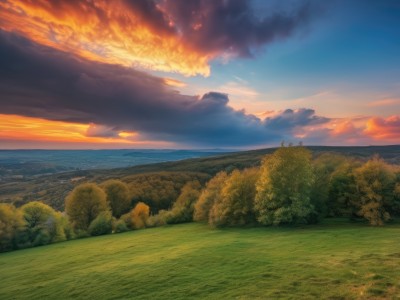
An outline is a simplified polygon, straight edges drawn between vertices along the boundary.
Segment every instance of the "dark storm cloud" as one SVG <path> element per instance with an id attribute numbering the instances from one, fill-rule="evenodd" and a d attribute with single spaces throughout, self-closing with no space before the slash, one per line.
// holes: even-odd
<path id="1" fill-rule="evenodd" d="M 277 116 L 264 122 L 252 115 L 248 115 L 243 111 L 237 111 L 227 105 L 229 101 L 227 95 L 213 92 L 207 93 L 200 99 L 194 96 L 182 95 L 166 86 L 163 79 L 138 71 L 118 66 L 98 63 L 76 58 L 72 55 L 50 48 L 39 45 L 18 36 L 0 31 L 0 114 L 15 114 L 70 122 L 93 123 L 87 132 L 90 136 L 115 136 L 112 131 L 130 130 L 139 132 L 143 138 L 161 140 L 196 145 L 234 146 L 263 144 L 281 140 L 283 134 L 288 134 L 298 125 L 305 125 L 324 121 L 313 116 L 313 111 L 306 110 L 298 112 L 286 111 L 281 116 Z"/>
<path id="2" fill-rule="evenodd" d="M 196 49 L 201 50 L 207 53 L 223 52 L 235 55 L 247 57 L 252 55 L 252 50 L 256 49 L 277 39 L 288 37 L 295 32 L 295 30 L 304 26 L 314 17 L 318 14 L 318 9 L 314 2 L 306 1 L 302 1 L 296 5 L 292 2 L 285 2 L 292 7 L 285 7 L 285 10 L 273 11 L 264 16 L 256 16 L 254 11 L 256 8 L 252 6 L 253 1 L 245 0 L 197 0 L 193 1 L 181 0 L 166 0 L 161 2 L 166 12 L 170 17 L 176 29 L 182 36 L 184 40 L 193 45 Z"/>
<path id="3" fill-rule="evenodd" d="M 266 118 L 264 122 L 265 122 L 265 126 L 271 129 L 281 131 L 286 131 L 293 128 L 297 126 L 305 126 L 322 124 L 328 122 L 329 120 L 328 118 L 317 116 L 315 115 L 315 111 L 312 109 L 307 109 L 303 108 L 298 110 L 287 109 L 275 116 Z"/>

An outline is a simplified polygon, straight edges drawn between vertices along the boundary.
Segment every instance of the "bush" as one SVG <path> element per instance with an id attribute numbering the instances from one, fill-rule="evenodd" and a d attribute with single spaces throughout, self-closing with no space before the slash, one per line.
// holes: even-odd
<path id="1" fill-rule="evenodd" d="M 116 233 L 120 233 L 124 232 L 129 231 L 129 229 L 127 225 L 123 219 L 119 219 L 115 224 L 114 232 Z"/>
<path id="2" fill-rule="evenodd" d="M 112 232 L 112 216 L 110 211 L 104 211 L 106 212 L 101 212 L 91 223 L 88 229 L 89 234 L 93 236 L 96 236 L 108 234 Z"/>
<path id="3" fill-rule="evenodd" d="M 148 221 L 150 211 L 150 207 L 144 203 L 143 202 L 139 202 L 132 211 L 131 213 L 132 223 L 132 227 L 135 229 L 141 229 L 146 227 L 147 219 Z"/>
<path id="4" fill-rule="evenodd" d="M 164 210 L 160 210 L 158 213 L 158 214 L 150 216 L 148 220 L 147 221 L 147 226 L 150 227 L 158 227 L 167 224 L 167 219 L 170 214 L 170 211 Z"/>

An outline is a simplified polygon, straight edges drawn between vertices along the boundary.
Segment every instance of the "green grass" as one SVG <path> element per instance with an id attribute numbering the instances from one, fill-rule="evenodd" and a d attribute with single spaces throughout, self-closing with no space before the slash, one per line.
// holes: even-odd
<path id="1" fill-rule="evenodd" d="M 223 299 L 270 299 L 281 298 L 306 299 L 400 299 L 400 225 L 389 225 L 378 229 L 360 224 L 352 224 L 341 222 L 322 224 L 324 225 L 287 228 L 218 229 L 209 229 L 206 225 L 198 224 L 177 225 L 72 241 L 41 247 L 0 254 L 0 299 L 138 299 L 190 299 L 194 298 Z"/>

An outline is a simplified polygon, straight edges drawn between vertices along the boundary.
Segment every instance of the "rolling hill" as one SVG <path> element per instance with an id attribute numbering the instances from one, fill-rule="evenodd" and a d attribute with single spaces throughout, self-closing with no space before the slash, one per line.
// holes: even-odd
<path id="1" fill-rule="evenodd" d="M 131 167 L 123 168 L 92 170 L 84 170 L 54 174 L 27 180 L 21 179 L 17 179 L 10 181 L 0 182 L 0 202 L 12 202 L 18 206 L 30 201 L 37 200 L 41 200 L 50 204 L 57 209 L 62 210 L 65 196 L 78 184 L 87 181 L 101 182 L 111 178 L 118 178 L 128 182 L 134 179 L 141 174 L 178 173 L 182 173 L 189 178 L 206 178 L 212 176 L 223 169 L 229 171 L 236 168 L 241 169 L 256 166 L 260 164 L 262 157 L 273 152 L 276 148 L 263 149 L 237 152 L 205 157 L 158 163 L 141 165 Z M 355 159 L 366 160 L 376 154 L 392 164 L 400 164 L 400 145 L 394 145 L 390 146 L 354 146 L 350 147 L 326 146 L 311 146 L 307 147 L 312 151 L 315 157 L 323 153 L 336 153 L 357 158 Z"/>

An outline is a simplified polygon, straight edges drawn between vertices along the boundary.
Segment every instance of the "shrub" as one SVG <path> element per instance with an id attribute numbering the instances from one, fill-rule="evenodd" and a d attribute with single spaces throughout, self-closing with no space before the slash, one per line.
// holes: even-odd
<path id="1" fill-rule="evenodd" d="M 112 216 L 110 211 L 104 211 L 99 214 L 91 223 L 88 229 L 89 234 L 93 236 L 96 236 L 108 234 L 112 232 Z"/>
<path id="2" fill-rule="evenodd" d="M 147 226 L 150 227 L 155 227 L 162 226 L 166 224 L 167 224 L 167 219 L 170 213 L 170 211 L 165 210 L 161 210 L 155 215 L 151 215 L 147 221 Z"/>
<path id="3" fill-rule="evenodd" d="M 124 232 L 129 231 L 129 229 L 127 225 L 123 219 L 120 219 L 115 223 L 115 227 L 114 232 L 116 233 L 120 233 Z"/>
<path id="4" fill-rule="evenodd" d="M 139 202 L 132 211 L 131 214 L 132 221 L 132 225 L 134 229 L 139 229 L 144 228 L 146 227 L 146 223 L 149 217 L 150 209 L 150 207 L 144 203 L 143 202 Z"/>

